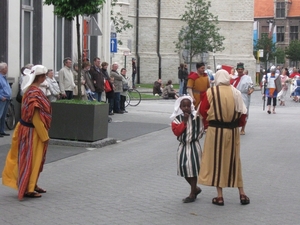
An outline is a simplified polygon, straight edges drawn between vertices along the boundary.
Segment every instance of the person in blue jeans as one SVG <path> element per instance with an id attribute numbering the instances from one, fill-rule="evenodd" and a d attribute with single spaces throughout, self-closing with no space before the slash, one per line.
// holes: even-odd
<path id="1" fill-rule="evenodd" d="M 5 119 L 9 103 L 9 102 L 11 98 L 11 93 L 12 95 L 11 89 L 6 77 L 8 69 L 8 65 L 4 62 L 1 62 L 0 65 L 0 137 L 7 136 L 9 136 L 9 134 L 6 134 L 4 130 L 5 123 Z"/>
<path id="2" fill-rule="evenodd" d="M 179 96 L 182 96 L 184 93 L 184 88 L 185 82 L 188 76 L 188 73 L 186 69 L 185 70 L 185 65 L 182 63 L 181 62 L 179 69 L 178 67 L 178 71 L 179 87 Z"/>

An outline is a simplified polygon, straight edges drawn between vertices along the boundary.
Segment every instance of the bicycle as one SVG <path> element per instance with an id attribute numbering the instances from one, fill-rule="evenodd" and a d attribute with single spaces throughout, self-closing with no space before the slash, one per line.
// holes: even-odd
<path id="1" fill-rule="evenodd" d="M 15 128 L 16 122 L 15 114 L 14 105 L 13 106 L 12 100 L 10 100 L 7 111 L 5 121 L 6 125 L 9 130 L 13 130 Z"/>
<path id="2" fill-rule="evenodd" d="M 136 106 L 140 104 L 141 100 L 141 95 L 139 91 L 135 89 L 129 89 L 126 95 L 126 98 L 125 107 L 129 106 L 128 105 L 132 106 Z"/>

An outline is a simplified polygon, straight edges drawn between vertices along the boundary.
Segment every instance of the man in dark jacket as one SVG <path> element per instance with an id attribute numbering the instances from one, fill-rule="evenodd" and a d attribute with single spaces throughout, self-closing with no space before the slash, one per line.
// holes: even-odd
<path id="1" fill-rule="evenodd" d="M 95 57 L 93 61 L 94 65 L 91 66 L 90 72 L 91 76 L 95 89 L 95 99 L 99 102 L 101 101 L 101 97 L 102 93 L 104 90 L 104 78 L 102 73 L 101 70 L 100 64 L 101 62 L 99 57 Z"/>

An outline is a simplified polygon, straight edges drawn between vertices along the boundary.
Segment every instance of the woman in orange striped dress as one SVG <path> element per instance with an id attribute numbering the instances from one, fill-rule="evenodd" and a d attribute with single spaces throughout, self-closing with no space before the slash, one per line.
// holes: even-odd
<path id="1" fill-rule="evenodd" d="M 2 181 L 4 185 L 18 190 L 18 199 L 21 200 L 25 197 L 38 198 L 42 196 L 40 193 L 44 193 L 47 191 L 37 186 L 37 184 L 40 173 L 42 171 L 45 160 L 49 137 L 48 132 L 51 121 L 51 106 L 49 101 L 39 86 L 46 78 L 47 68 L 41 65 L 36 65 L 29 70 L 25 70 L 24 73 L 26 74 L 23 80 L 21 88 L 24 94 L 23 96 L 21 110 L 21 118 L 14 131 L 11 148 L 7 156 L 5 166 L 2 175 Z"/>

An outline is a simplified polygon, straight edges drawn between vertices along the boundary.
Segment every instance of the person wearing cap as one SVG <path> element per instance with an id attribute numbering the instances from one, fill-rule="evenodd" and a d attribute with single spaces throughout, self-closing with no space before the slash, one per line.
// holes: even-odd
<path id="1" fill-rule="evenodd" d="M 267 84 L 265 93 L 267 98 L 267 105 L 268 109 L 266 113 L 271 114 L 271 103 L 273 100 L 273 106 L 272 113 L 274 114 L 276 113 L 275 110 L 277 102 L 277 95 L 278 93 L 276 89 L 275 80 L 278 78 L 279 74 L 276 74 L 276 67 L 271 65 L 270 72 L 263 76 L 262 81 L 263 84 Z"/>
<path id="2" fill-rule="evenodd" d="M 226 70 L 222 69 L 217 71 L 215 77 L 215 86 L 207 90 L 207 93 L 202 100 L 199 111 L 200 115 L 204 118 L 202 119 L 208 122 L 207 128 L 204 122 L 205 127 L 207 130 L 205 138 L 202 157 L 200 165 L 201 165 L 198 182 L 203 185 L 212 186 L 216 187 L 217 193 L 217 197 L 212 199 L 212 203 L 219 206 L 224 206 L 223 189 L 224 187 L 238 188 L 239 194 L 239 200 L 242 205 L 246 205 L 250 203 L 250 199 L 246 195 L 243 186 L 242 169 L 240 155 L 240 142 L 239 127 L 245 123 L 247 109 L 244 103 L 240 92 L 229 83 L 231 79 L 229 74 Z"/>
<path id="3" fill-rule="evenodd" d="M 52 115 L 51 116 L 52 111 L 50 102 L 39 87 L 40 84 L 44 82 L 46 78 L 47 68 L 42 65 L 36 65 L 29 69 L 24 70 L 24 76 L 21 88 L 24 93 L 21 108 L 21 119 L 17 124 L 13 134 L 11 147 L 8 153 L 2 175 L 2 181 L 3 185 L 13 188 L 18 190 L 18 199 L 22 201 L 24 197 L 35 198 L 39 198 L 43 195 L 39 194 L 47 191 L 37 186 L 37 182 L 44 165 L 49 140 L 48 129 L 49 131 Z"/>
<path id="4" fill-rule="evenodd" d="M 11 96 L 12 93 L 11 88 L 7 80 L 7 76 L 8 66 L 5 62 L 1 62 L 0 65 L 0 137 L 7 136 L 9 136 L 9 134 L 5 133 L 4 128 L 5 130 L 5 119 L 9 103 Z"/>
<path id="5" fill-rule="evenodd" d="M 205 72 L 205 64 L 202 62 L 198 63 L 196 65 L 197 72 L 191 72 L 188 77 L 187 90 L 187 91 L 189 94 L 193 99 L 193 103 L 196 109 L 197 109 L 202 99 L 206 93 L 207 89 L 210 88 L 210 81 L 208 76 Z"/>
<path id="6" fill-rule="evenodd" d="M 231 82 L 232 85 L 241 92 L 244 103 L 246 105 L 247 111 L 247 116 L 246 120 L 248 120 L 249 116 L 249 111 L 251 96 L 254 90 L 253 83 L 251 77 L 247 75 L 245 75 L 244 70 L 244 64 L 240 62 L 241 63 L 237 63 L 237 65 L 236 69 L 238 73 L 239 74 L 235 77 L 232 77 L 230 82 Z M 245 130 L 246 122 L 242 127 L 240 133 L 241 135 L 245 135 Z"/>
<path id="7" fill-rule="evenodd" d="M 135 88 L 135 83 L 136 69 L 136 59 L 134 58 L 132 58 L 132 88 Z"/>

